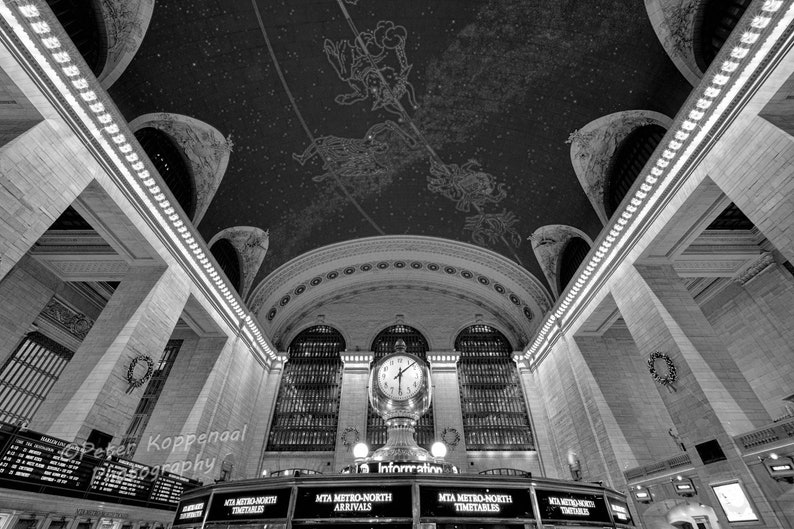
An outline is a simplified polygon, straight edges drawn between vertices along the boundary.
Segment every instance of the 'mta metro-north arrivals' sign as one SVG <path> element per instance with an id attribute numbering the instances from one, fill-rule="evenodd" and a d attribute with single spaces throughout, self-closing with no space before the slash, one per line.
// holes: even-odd
<path id="1" fill-rule="evenodd" d="M 322 487 L 300 488 L 298 493 L 294 515 L 294 519 L 339 518 L 412 518 L 411 486 L 367 486 L 365 487 L 348 487 L 342 488 Z"/>
<path id="2" fill-rule="evenodd" d="M 272 519 L 282 519 L 287 517 L 291 490 L 287 488 L 281 489 L 259 489 L 230 492 L 216 492 L 213 497 L 206 521 L 226 521 Z"/>
<path id="3" fill-rule="evenodd" d="M 563 521 L 596 522 L 611 523 L 610 516 L 603 495 L 599 494 L 586 494 L 536 489 L 536 494 L 538 501 L 540 513 L 542 520 Z"/>
<path id="4" fill-rule="evenodd" d="M 529 489 L 520 489 L 443 487 L 420 486 L 420 512 L 422 517 L 478 517 L 534 519 Z"/>

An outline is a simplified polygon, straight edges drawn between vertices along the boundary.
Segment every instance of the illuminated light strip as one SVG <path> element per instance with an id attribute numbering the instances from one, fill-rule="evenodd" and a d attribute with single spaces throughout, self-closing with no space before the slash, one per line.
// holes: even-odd
<path id="1" fill-rule="evenodd" d="M 723 87 L 730 81 L 731 74 L 739 68 L 741 59 L 748 57 L 751 45 L 755 44 L 761 36 L 758 32 L 747 30 L 740 38 L 740 45 L 735 46 L 729 54 L 732 60 L 722 62 L 719 72 L 712 79 L 712 84 L 704 89 L 702 97 L 695 102 L 695 108 L 690 110 L 680 129 L 674 135 L 677 142 L 671 142 L 651 170 L 623 213 L 609 232 L 608 242 L 618 241 L 612 251 L 606 253 L 606 260 L 599 266 L 605 252 L 603 243 L 587 265 L 584 271 L 554 313 L 549 315 L 532 344 L 525 351 L 524 355 L 532 366 L 539 358 L 538 352 L 550 343 L 551 337 L 549 333 L 553 321 L 558 322 L 571 306 L 575 306 L 582 301 L 584 293 L 591 289 L 596 277 L 602 275 L 607 264 L 615 259 L 617 251 L 637 228 L 663 194 L 711 129 L 722 116 L 752 74 L 756 70 L 771 48 L 794 18 L 794 3 L 766 38 L 766 45 L 761 47 L 719 102 L 713 113 L 690 141 L 690 135 L 697 127 L 697 122 L 705 116 L 703 110 L 709 108 L 723 91 Z M 669 165 L 671 160 L 675 162 L 667 172 L 667 177 L 663 179 L 625 232 L 620 233 L 634 213 Z M 756 30 L 766 28 L 773 19 L 763 16 L 755 16 L 749 27 Z M 783 0 L 766 0 L 762 8 L 764 12 L 775 12 L 783 6 Z M 687 142 L 686 148 L 680 153 L 675 152 L 685 145 L 679 142 Z M 583 292 L 579 294 L 584 284 Z"/>
<path id="2" fill-rule="evenodd" d="M 97 101 L 97 95 L 90 87 L 90 82 L 80 75 L 80 67 L 73 63 L 69 53 L 63 50 L 60 40 L 52 34 L 50 25 L 45 20 L 35 20 L 42 16 L 36 5 L 28 4 L 18 6 L 19 13 L 29 22 L 31 30 L 40 39 L 41 45 L 49 51 L 54 61 L 59 64 L 62 74 L 71 79 L 71 85 L 102 126 L 97 126 L 68 85 L 35 44 L 5 1 L 0 6 L 0 14 L 31 55 L 114 164 L 129 185 L 184 257 L 204 280 L 218 303 L 236 325 L 242 320 L 246 325 L 242 330 L 252 343 L 256 342 L 271 359 L 275 359 L 276 355 L 249 314 L 245 312 L 208 260 L 202 258 L 203 271 L 189 250 L 194 250 L 197 246 L 194 238 L 150 176 L 133 147 L 127 140 L 102 103 Z M 131 170 L 136 173 L 166 217 L 167 221 L 133 176 Z M 215 281 L 216 289 L 206 280 L 208 274 Z M 103 136 L 103 131 L 110 136 L 111 143 Z M 172 230 L 176 228 L 178 235 Z"/>

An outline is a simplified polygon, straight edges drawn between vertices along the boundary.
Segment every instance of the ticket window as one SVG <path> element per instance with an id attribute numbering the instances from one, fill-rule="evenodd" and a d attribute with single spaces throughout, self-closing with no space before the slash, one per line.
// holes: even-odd
<path id="1" fill-rule="evenodd" d="M 21 515 L 16 521 L 13 526 L 13 529 L 37 529 L 38 525 L 41 520 L 31 516 L 32 515 Z"/>
<path id="2" fill-rule="evenodd" d="M 68 520 L 64 517 L 54 519 L 50 519 L 43 527 L 43 529 L 67 529 L 69 524 L 70 524 L 70 520 Z"/>

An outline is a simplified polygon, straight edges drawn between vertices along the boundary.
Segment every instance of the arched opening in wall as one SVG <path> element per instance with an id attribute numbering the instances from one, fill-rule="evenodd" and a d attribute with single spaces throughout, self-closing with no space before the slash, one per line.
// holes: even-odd
<path id="1" fill-rule="evenodd" d="M 754 228 L 752 221 L 732 202 L 706 229 L 709 230 L 750 230 Z"/>
<path id="2" fill-rule="evenodd" d="M 562 293 L 577 271 L 577 270 L 586 257 L 590 250 L 590 246 L 585 240 L 580 237 L 572 237 L 567 243 L 560 258 L 559 272 L 558 276 L 559 284 L 559 292 Z"/>
<path id="3" fill-rule="evenodd" d="M 604 190 L 604 205 L 607 216 L 611 217 L 615 212 L 639 175 L 667 131 L 661 125 L 652 124 L 639 127 L 628 135 L 617 148 L 607 173 L 608 177 Z"/>
<path id="4" fill-rule="evenodd" d="M 98 2 L 94 0 L 47 0 L 49 6 L 94 74 L 98 76 L 104 67 L 107 53 L 107 42 L 105 37 L 104 22 Z"/>
<path id="5" fill-rule="evenodd" d="M 426 361 L 426 356 L 429 346 L 424 336 L 417 330 L 412 327 L 402 324 L 398 324 L 382 330 L 374 339 L 371 348 L 374 354 L 373 363 L 388 354 L 394 352 L 397 340 L 403 340 L 406 344 L 407 353 L 413 354 Z M 384 420 L 369 406 L 368 410 L 367 425 L 367 442 L 373 449 L 384 445 L 387 439 L 387 430 Z M 416 439 L 418 444 L 425 448 L 429 448 L 435 440 L 435 433 L 432 406 L 425 415 L 419 419 L 416 428 Z"/>
<path id="6" fill-rule="evenodd" d="M 211 246 L 210 250 L 212 254 L 235 290 L 239 292 L 241 279 L 241 267 L 236 248 L 226 239 L 220 239 Z"/>
<path id="7" fill-rule="evenodd" d="M 466 447 L 467 451 L 496 450 L 534 450 L 533 434 L 516 366 L 512 359 L 513 348 L 504 335 L 489 325 L 477 324 L 469 327 L 460 332 L 455 341 L 455 350 L 461 353 L 458 372 Z"/>
<path id="8" fill-rule="evenodd" d="M 701 70 L 705 72 L 733 31 L 752 0 L 708 0 L 703 2 L 695 22 L 694 45 L 694 51 L 696 63 Z"/>
<path id="9" fill-rule="evenodd" d="M 335 447 L 339 408 L 342 374 L 342 365 L 340 354 L 346 347 L 345 340 L 339 331 L 327 325 L 318 325 L 304 330 L 295 337 L 289 347 L 289 360 L 285 364 L 267 444 L 266 451 L 333 451 Z"/>
<path id="10" fill-rule="evenodd" d="M 195 186 L 191 172 L 180 147 L 164 132 L 153 127 L 144 127 L 135 132 L 136 137 L 179 204 L 190 219 L 194 217 L 196 205 L 195 200 L 196 195 Z"/>
<path id="11" fill-rule="evenodd" d="M 93 230 L 92 226 L 71 206 L 68 206 L 49 228 L 51 230 L 59 231 L 80 230 Z"/>

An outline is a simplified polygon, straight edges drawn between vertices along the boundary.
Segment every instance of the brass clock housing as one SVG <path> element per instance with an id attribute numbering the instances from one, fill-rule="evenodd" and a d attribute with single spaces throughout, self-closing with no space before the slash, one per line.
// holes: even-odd
<path id="1" fill-rule="evenodd" d="M 369 398 L 371 406 L 385 421 L 394 418 L 407 418 L 417 421 L 430 408 L 432 393 L 430 381 L 430 369 L 424 361 L 415 355 L 405 352 L 405 344 L 398 342 L 395 348 L 395 352 L 387 355 L 377 361 L 370 372 L 369 385 Z M 419 388 L 414 395 L 403 400 L 394 398 L 383 390 L 378 382 L 378 373 L 381 372 L 381 367 L 397 357 L 410 359 L 418 367 L 422 374 Z"/>

